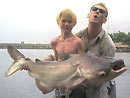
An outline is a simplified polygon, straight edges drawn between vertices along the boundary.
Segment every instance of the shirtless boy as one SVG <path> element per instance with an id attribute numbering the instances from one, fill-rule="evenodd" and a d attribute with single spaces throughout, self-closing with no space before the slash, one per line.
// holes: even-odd
<path id="1" fill-rule="evenodd" d="M 56 19 L 61 31 L 61 34 L 60 35 L 56 37 L 51 40 L 51 46 L 54 52 L 55 57 L 54 60 L 55 60 L 58 61 L 60 60 L 58 55 L 62 54 L 63 53 L 68 53 L 73 54 L 80 53 L 84 53 L 85 51 L 84 47 L 85 47 L 80 38 L 79 38 L 72 33 L 72 30 L 74 26 L 75 26 L 77 21 L 76 16 L 70 9 L 65 9 L 61 11 L 58 15 Z M 47 58 L 43 60 L 50 61 L 50 60 L 52 61 L 53 59 L 51 58 Z"/>
<path id="2" fill-rule="evenodd" d="M 48 61 L 61 61 L 60 56 L 58 55 L 65 53 L 75 54 L 78 53 L 85 53 L 85 47 L 80 38 L 74 35 L 73 36 L 72 30 L 74 26 L 75 26 L 77 21 L 76 16 L 70 9 L 65 9 L 61 11 L 58 15 L 56 19 L 61 31 L 61 34 L 60 35 L 56 37 L 51 40 L 51 46 L 54 52 L 55 57 L 54 58 L 50 56 L 47 56 L 49 57 L 43 59 L 43 60 Z M 55 92 L 55 98 L 65 98 L 65 89 L 56 89 Z M 41 86 L 40 81 L 36 80 L 36 83 L 39 89 L 40 89 L 43 93 L 45 88 L 42 88 L 42 84 Z M 71 96 L 69 97 L 71 98 Z"/>

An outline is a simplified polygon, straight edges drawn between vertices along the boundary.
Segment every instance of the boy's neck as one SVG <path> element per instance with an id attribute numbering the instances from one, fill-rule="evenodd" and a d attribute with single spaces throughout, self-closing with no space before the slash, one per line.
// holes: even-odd
<path id="1" fill-rule="evenodd" d="M 61 34 L 61 38 L 64 39 L 71 37 L 73 35 L 72 32 L 67 33 L 69 32 L 64 33 L 66 32 L 62 32 Z"/>

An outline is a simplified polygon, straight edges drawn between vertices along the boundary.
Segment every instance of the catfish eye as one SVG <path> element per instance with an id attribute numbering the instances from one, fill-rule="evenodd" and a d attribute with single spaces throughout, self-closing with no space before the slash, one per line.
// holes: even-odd
<path id="1" fill-rule="evenodd" d="M 103 71 L 102 71 L 98 73 L 100 74 L 99 75 L 102 77 L 103 77 L 107 74 Z"/>

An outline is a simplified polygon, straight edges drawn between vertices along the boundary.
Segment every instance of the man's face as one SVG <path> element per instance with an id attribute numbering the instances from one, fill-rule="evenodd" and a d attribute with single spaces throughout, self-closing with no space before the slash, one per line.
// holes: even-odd
<path id="1" fill-rule="evenodd" d="M 72 20 L 72 18 L 68 17 L 61 17 L 61 19 L 59 19 L 58 24 L 62 32 L 67 33 L 71 32 L 71 31 L 75 25 L 75 24 Z"/>
<path id="2" fill-rule="evenodd" d="M 100 24 L 102 24 L 106 22 L 107 21 L 106 16 L 106 9 L 103 7 L 99 5 L 97 5 L 93 7 L 92 8 L 89 14 L 88 13 L 89 22 Z"/>

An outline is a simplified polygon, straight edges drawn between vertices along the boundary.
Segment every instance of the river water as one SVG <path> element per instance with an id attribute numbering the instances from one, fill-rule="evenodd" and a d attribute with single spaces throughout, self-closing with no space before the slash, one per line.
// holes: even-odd
<path id="1" fill-rule="evenodd" d="M 53 97 L 54 92 L 48 93 L 50 94 L 45 94 L 43 95 L 38 89 L 35 84 L 34 79 L 34 78 L 28 76 L 28 75 L 27 71 L 19 71 L 11 76 L 9 77 L 4 77 L 4 75 L 8 68 L 12 63 L 13 61 L 10 57 L 6 50 L 4 49 L 0 49 L 0 98 L 51 98 L 52 95 Z M 130 98 L 130 53 L 116 53 L 116 57 L 124 59 L 125 63 L 128 67 L 128 70 L 124 73 L 115 79 L 116 80 L 117 98 Z M 29 57 L 33 59 L 37 58 L 41 58 L 48 57 L 46 56 L 50 54 L 54 52 L 51 50 L 44 50 L 26 49 L 19 49 L 19 51 L 23 53 L 26 57 Z"/>

